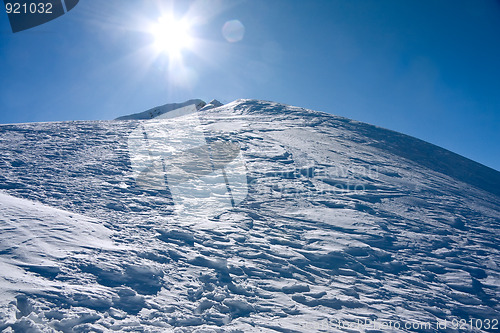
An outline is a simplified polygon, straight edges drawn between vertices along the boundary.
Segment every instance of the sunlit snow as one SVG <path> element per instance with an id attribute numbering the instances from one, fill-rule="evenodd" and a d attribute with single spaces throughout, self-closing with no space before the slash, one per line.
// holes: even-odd
<path id="1" fill-rule="evenodd" d="M 499 318 L 500 282 L 499 232 L 500 228 L 500 173 L 440 148 L 405 135 L 333 115 L 275 103 L 253 100 L 239 100 L 225 104 L 196 102 L 168 105 L 113 121 L 91 121 L 0 125 L 0 330 L 20 332 L 98 332 L 123 331 L 172 332 L 327 332 L 350 331 L 457 332 L 451 325 L 459 320 L 492 324 Z M 190 209 L 169 186 L 169 170 L 164 170 L 161 186 L 146 187 L 138 184 L 134 156 L 129 140 L 137 136 L 138 127 L 150 131 L 155 121 L 171 129 L 175 118 L 155 117 L 190 104 L 196 104 L 197 130 L 205 138 L 196 144 L 210 147 L 213 137 L 237 144 L 248 188 L 243 201 L 207 210 L 200 218 L 178 215 L 178 209 Z M 183 166 L 169 161 L 168 153 L 161 153 L 166 165 Z M 400 327 L 379 326 L 390 322 Z M 189 194 L 195 199 L 202 193 Z M 177 140 L 173 135 L 166 142 Z"/>

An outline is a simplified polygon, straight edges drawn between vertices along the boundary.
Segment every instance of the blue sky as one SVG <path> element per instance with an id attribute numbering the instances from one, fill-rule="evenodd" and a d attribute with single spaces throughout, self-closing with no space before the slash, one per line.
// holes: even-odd
<path id="1" fill-rule="evenodd" d="M 0 12 L 0 123 L 70 120 L 112 119 L 118 116 L 141 111 L 162 104 L 200 98 L 208 101 L 215 98 L 227 103 L 240 97 L 270 100 L 327 112 L 366 122 L 408 134 L 441 146 L 500 171 L 500 2 L 491 0 L 475 1 L 403 1 L 395 0 L 365 1 L 263 1 L 177 1 L 83 0 L 67 14 L 46 24 L 14 34 L 10 30 L 7 15 Z M 159 52 L 153 47 L 154 37 L 148 30 L 160 15 L 171 12 L 177 18 L 189 21 L 193 46 L 182 50 L 178 57 Z M 229 20 L 239 20 L 246 30 L 239 42 L 227 42 L 222 33 L 222 27 Z"/>

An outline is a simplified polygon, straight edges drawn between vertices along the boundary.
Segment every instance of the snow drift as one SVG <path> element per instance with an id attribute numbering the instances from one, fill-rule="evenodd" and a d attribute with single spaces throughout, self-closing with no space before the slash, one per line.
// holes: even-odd
<path id="1" fill-rule="evenodd" d="M 499 243 L 500 217 L 500 176 L 499 172 L 412 137 L 337 116 L 271 102 L 240 100 L 200 111 L 196 128 L 206 136 L 206 146 L 222 138 L 238 144 L 245 167 L 248 190 L 245 199 L 226 209 L 209 211 L 201 218 L 180 217 L 175 210 L 186 206 L 169 190 L 167 169 L 164 186 L 147 188 L 137 184 L 128 140 L 139 126 L 152 126 L 145 120 L 43 123 L 0 126 L 0 222 L 1 237 L 0 258 L 0 328 L 9 331 L 77 332 L 138 331 L 161 332 L 301 332 L 374 331 L 416 332 L 458 331 L 458 323 L 474 332 L 498 328 L 500 292 Z M 193 198 L 211 196 L 207 191 L 199 191 Z M 158 123 L 176 121 L 165 118 Z"/>

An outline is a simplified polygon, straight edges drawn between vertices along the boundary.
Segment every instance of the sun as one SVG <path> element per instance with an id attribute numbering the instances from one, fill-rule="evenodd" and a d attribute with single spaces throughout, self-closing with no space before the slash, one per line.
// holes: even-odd
<path id="1" fill-rule="evenodd" d="M 154 47 L 160 52 L 165 53 L 171 56 L 179 56 L 182 50 L 192 47 L 192 38 L 190 34 L 190 26 L 186 20 L 177 20 L 171 16 L 161 16 L 156 23 L 151 26 L 150 32 L 154 39 Z"/>

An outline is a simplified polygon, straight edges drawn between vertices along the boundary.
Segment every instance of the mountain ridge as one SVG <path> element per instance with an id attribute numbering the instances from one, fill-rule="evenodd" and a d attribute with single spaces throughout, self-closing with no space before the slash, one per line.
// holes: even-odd
<path id="1" fill-rule="evenodd" d="M 333 116 L 338 120 L 343 122 L 348 126 L 353 126 L 362 131 L 366 135 L 377 141 L 382 141 L 385 135 L 399 138 L 401 142 L 395 140 L 388 146 L 374 142 L 372 144 L 382 149 L 389 149 L 393 152 L 401 156 L 417 163 L 421 163 L 433 170 L 455 178 L 466 183 L 476 186 L 500 197 L 500 172 L 492 168 L 432 143 L 397 131 L 336 115 L 323 111 L 317 111 L 275 102 L 250 99 L 239 99 L 226 105 L 237 104 L 270 103 L 270 105 L 282 105 L 286 107 L 294 107 L 308 112 L 317 113 L 322 113 Z M 420 147 L 424 146 L 427 147 L 428 152 L 422 152 L 415 148 L 411 149 L 415 142 L 420 143 Z M 452 164 L 446 165 L 441 157 L 444 155 L 448 158 L 443 160 L 453 159 Z M 425 158 L 431 156 L 431 161 Z"/>
<path id="2" fill-rule="evenodd" d="M 129 120 L 152 119 L 158 117 L 168 112 L 188 106 L 194 105 L 198 111 L 205 106 L 207 103 L 200 99 L 192 99 L 181 103 L 169 103 L 152 108 L 145 111 L 140 112 L 115 118 L 115 120 Z"/>
<path id="3" fill-rule="evenodd" d="M 404 139 L 412 138 L 440 149 L 442 153 L 455 155 L 474 163 L 468 166 L 472 167 L 474 171 L 470 171 L 473 181 L 473 185 L 478 185 L 482 188 L 496 195 L 500 195 L 500 188 L 492 185 L 487 185 L 486 183 L 500 183 L 500 171 L 480 163 L 457 153 L 429 142 L 404 133 L 382 127 L 340 116 L 335 115 L 326 111 L 318 111 L 305 108 L 300 108 L 312 112 L 319 112 L 333 115 L 336 117 L 346 119 L 350 123 L 358 123 L 367 126 L 371 126 L 397 135 Z M 207 103 L 200 99 L 194 99 L 179 103 L 170 103 L 141 112 L 116 118 L 115 120 L 140 119 L 152 119 L 166 112 L 189 105 L 195 104 L 198 111 L 204 111 L 212 108 L 216 108 L 225 105 L 215 99 Z M 444 173 L 450 173 L 451 176 L 457 177 L 462 181 L 468 178 L 465 172 L 454 172 L 453 168 L 441 166 L 441 162 L 437 159 L 429 162 L 427 166 Z M 241 98 L 227 104 L 228 105 L 239 103 L 251 103 L 256 102 L 273 103 L 293 107 L 292 105 L 263 100 Z M 477 179 L 473 175 L 479 173 L 478 166 L 490 169 L 487 173 L 489 177 L 492 177 L 493 181 L 488 181 L 484 179 Z M 392 147 L 392 149 L 398 148 L 402 154 L 409 153 L 401 146 L 396 147 Z M 153 112 L 156 110 L 161 110 L 166 108 L 166 111 Z M 424 163 L 425 159 L 422 158 L 419 160 Z M 418 152 L 412 151 L 412 155 Z M 459 164 L 467 163 L 463 161 Z M 404 155 L 409 157 L 409 154 Z"/>

